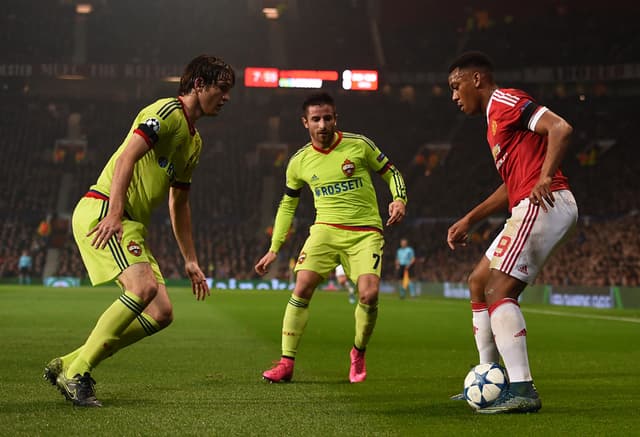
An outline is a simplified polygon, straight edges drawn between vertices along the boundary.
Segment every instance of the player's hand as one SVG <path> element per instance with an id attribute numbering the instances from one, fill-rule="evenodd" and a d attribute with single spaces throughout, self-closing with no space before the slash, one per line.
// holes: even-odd
<path id="1" fill-rule="evenodd" d="M 121 218 L 113 215 L 108 215 L 103 219 L 85 235 L 88 236 L 94 235 L 92 246 L 98 249 L 104 249 L 111 237 L 115 235 L 118 243 L 121 243 L 123 232 L 123 228 Z"/>
<path id="2" fill-rule="evenodd" d="M 387 226 L 399 223 L 401 222 L 406 214 L 406 206 L 403 202 L 399 200 L 395 200 L 389 204 L 389 218 L 386 224 Z"/>
<path id="3" fill-rule="evenodd" d="M 532 204 L 536 205 L 540 205 L 544 212 L 548 212 L 548 208 L 545 202 L 549 204 L 550 207 L 554 207 L 555 198 L 551 189 L 552 177 L 542 177 L 536 184 L 533 188 L 528 198 Z"/>
<path id="4" fill-rule="evenodd" d="M 210 296 L 210 291 L 204 274 L 196 262 L 186 262 L 185 265 L 185 270 L 190 279 L 192 286 L 192 291 L 198 301 L 203 300 L 207 297 L 205 296 Z"/>
<path id="5" fill-rule="evenodd" d="M 259 261 L 254 267 L 256 272 L 261 276 L 267 273 L 270 265 L 276 260 L 277 256 L 276 252 L 268 251 Z"/>
<path id="6" fill-rule="evenodd" d="M 451 250 L 455 250 L 456 246 L 463 246 L 463 247 L 467 245 L 468 231 L 470 227 L 470 224 L 466 218 L 462 218 L 455 223 L 448 229 L 447 236 L 447 243 Z"/>

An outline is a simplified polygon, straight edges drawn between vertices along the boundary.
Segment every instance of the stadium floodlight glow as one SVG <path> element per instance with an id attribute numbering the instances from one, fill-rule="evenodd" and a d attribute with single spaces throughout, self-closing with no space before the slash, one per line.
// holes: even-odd
<path id="1" fill-rule="evenodd" d="M 342 74 L 342 87 L 346 90 L 353 90 L 372 91 L 378 89 L 378 72 L 375 70 L 345 70 Z"/>
<path id="2" fill-rule="evenodd" d="M 166 76 L 162 78 L 162 81 L 166 82 L 175 83 L 180 82 L 181 78 L 180 76 Z"/>
<path id="3" fill-rule="evenodd" d="M 87 3 L 78 3 L 76 6 L 76 13 L 81 14 L 89 14 L 93 11 L 93 7 L 91 4 Z"/>

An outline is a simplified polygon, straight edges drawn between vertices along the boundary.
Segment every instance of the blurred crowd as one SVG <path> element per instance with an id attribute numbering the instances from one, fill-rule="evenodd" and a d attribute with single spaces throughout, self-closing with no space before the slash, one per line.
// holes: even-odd
<path id="1" fill-rule="evenodd" d="M 341 96 L 338 100 L 342 127 L 371 137 L 403 172 L 407 180 L 410 202 L 408 219 L 398 227 L 385 229 L 386 247 L 383 274 L 388 280 L 393 276 L 393 256 L 401 238 L 408 238 L 417 255 L 416 274 L 422 280 L 463 282 L 503 224 L 506 214 L 481 224 L 473 232 L 468 246 L 452 252 L 446 245 L 446 230 L 454 221 L 500 185 L 485 142 L 483 119 L 460 120 L 445 98 L 432 98 L 428 104 L 410 104 L 381 94 L 370 98 Z M 105 161 L 122 139 L 136 108 L 133 104 L 118 112 L 111 104 L 98 105 L 85 102 L 60 101 L 55 104 L 39 102 L 22 103 L 26 117 L 19 119 L 8 114 L 0 126 L 5 150 L 19 163 L 3 175 L 8 190 L 0 206 L 2 214 L 0 276 L 17 277 L 17 261 L 21 251 L 28 248 L 33 258 L 33 275 L 41 277 L 48 247 L 58 249 L 59 256 L 54 275 L 86 277 L 85 271 L 69 231 L 69 217 L 57 217 L 56 209 L 61 200 L 58 192 L 63 174 L 73 174 L 73 182 L 66 197 L 68 212 L 94 181 Z M 588 102 L 553 100 L 547 104 L 575 124 L 574 140 L 563 166 L 578 200 L 581 218 L 576 231 L 565 246 L 555 253 L 539 277 L 538 282 L 567 285 L 639 285 L 640 261 L 635 248 L 640 247 L 640 191 L 636 175 L 640 174 L 640 155 L 632 129 L 623 114 L 626 97 Z M 269 246 L 269 227 L 283 189 L 285 160 L 278 158 L 268 161 L 256 152 L 256 145 L 269 134 L 265 119 L 251 100 L 238 99 L 215 121 L 203 124 L 204 151 L 191 190 L 194 230 L 199 259 L 208 276 L 219 278 L 254 279 L 253 265 Z M 183 264 L 164 209 L 154 215 L 148 242 L 168 279 L 184 277 Z M 76 110 L 84 114 L 83 124 L 91 150 L 80 162 L 52 163 L 51 144 L 65 133 L 65 125 L 59 119 Z M 276 110 L 281 120 L 278 134 L 290 154 L 308 140 L 298 121 L 300 93 L 264 104 L 264 111 Z M 286 280 L 291 259 L 295 259 L 314 217 L 311 194 L 304 191 L 291 234 L 280 255 L 280 268 L 274 273 Z M 421 146 L 430 139 L 443 140 L 447 125 L 450 149 L 438 152 L 438 159 L 432 166 L 417 158 L 426 151 Z M 390 198 L 385 186 L 374 174 L 383 218 Z M 615 144 L 599 150 L 585 163 L 582 153 L 604 138 Z M 372 118 L 359 109 L 365 100 L 385 109 Z M 265 181 L 269 176 L 275 181 L 266 212 L 264 208 Z M 431 121 L 424 125 L 406 122 L 412 111 Z M 31 129 L 15 129 L 21 122 L 40 125 L 37 135 Z M 34 152 L 24 159 L 20 144 L 33 145 Z M 443 108 L 439 112 L 430 108 L 433 104 Z M 596 108 L 599 115 L 590 114 Z"/>
<path id="2" fill-rule="evenodd" d="M 421 280 L 463 282 L 501 227 L 508 213 L 478 225 L 467 247 L 452 252 L 446 245 L 447 228 L 500 184 L 486 142 L 484 117 L 465 118 L 450 100 L 446 82 L 446 65 L 454 54 L 471 49 L 487 50 L 501 71 L 528 67 L 638 63 L 639 32 L 634 32 L 636 17 L 615 4 L 594 14 L 594 2 L 547 0 L 513 9 L 512 2 L 499 1 L 486 8 L 449 6 L 430 0 L 381 1 L 329 0 L 319 9 L 310 2 L 281 2 L 281 22 L 267 22 L 260 13 L 246 14 L 252 3 L 223 0 L 213 15 L 209 0 L 190 1 L 191 14 L 165 14 L 174 1 L 97 2 L 95 11 L 84 19 L 76 16 L 73 2 L 60 2 L 48 9 L 33 0 L 11 2 L 0 16 L 0 45 L 8 63 L 73 62 L 74 29 L 82 19 L 87 30 L 85 63 L 184 64 L 186 45 L 194 53 L 210 51 L 211 44 L 240 71 L 245 66 L 274 65 L 281 68 L 379 68 L 381 75 L 380 89 L 373 94 L 334 90 L 341 129 L 367 135 L 390 157 L 406 178 L 410 203 L 405 223 L 387 230 L 383 277 L 393 278 L 393 256 L 401 238 L 407 238 L 417 253 L 416 273 Z M 49 271 L 55 276 L 87 276 L 69 230 L 69 212 L 95 180 L 106 161 L 123 139 L 137 111 L 151 100 L 139 95 L 118 95 L 111 99 L 75 96 L 31 97 L 27 86 L 19 95 L 0 90 L 0 141 L 6 164 L 0 178 L 4 191 L 0 201 L 0 278 L 17 278 L 19 255 L 26 249 L 32 257 L 32 276 L 41 279 L 51 248 L 58 254 Z M 637 117 L 636 82 L 537 83 L 507 84 L 523 88 L 575 126 L 573 140 L 563 166 L 579 205 L 581 218 L 574 236 L 553 256 L 536 281 L 562 285 L 639 285 L 640 150 L 633 123 Z M 307 142 L 307 134 L 300 122 L 300 104 L 309 91 L 243 89 L 240 77 L 231 102 L 216 120 L 198 123 L 205 145 L 191 191 L 194 232 L 199 260 L 207 275 L 218 278 L 254 278 L 253 265 L 269 247 L 270 227 L 283 189 L 286 158 Z M 167 278 L 183 278 L 183 266 L 164 208 L 153 217 L 148 243 Z M 285 279 L 314 218 L 312 196 L 304 191 L 288 243 L 282 248 L 276 275 Z M 71 116 L 80 116 L 79 130 L 87 145 L 86 152 L 54 155 L 55 140 L 69 136 Z M 443 72 L 440 80 L 398 85 L 403 73 Z M 374 174 L 383 219 L 390 199 L 385 185 Z M 323 43 L 300 37 L 311 29 L 322 29 Z M 171 33 L 152 31 L 167 25 L 181 34 L 179 42 Z M 124 26 L 132 31 L 126 36 L 120 31 Z M 546 31 L 537 31 L 542 19 Z M 137 19 L 142 8 L 146 20 Z"/>

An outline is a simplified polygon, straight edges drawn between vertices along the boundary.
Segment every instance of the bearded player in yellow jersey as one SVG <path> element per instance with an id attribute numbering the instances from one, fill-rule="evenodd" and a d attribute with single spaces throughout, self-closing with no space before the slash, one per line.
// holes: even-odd
<path id="1" fill-rule="evenodd" d="M 99 363 L 119 350 L 163 329 L 172 322 L 172 306 L 159 266 L 146 244 L 147 232 L 152 210 L 168 197 L 170 217 L 174 234 L 185 263 L 185 270 L 192 283 L 192 291 L 198 301 L 210 294 L 204 274 L 199 265 L 193 243 L 189 195 L 192 173 L 198 163 L 203 142 L 193 124 L 204 116 L 216 116 L 230 97 L 229 93 L 235 82 L 234 70 L 220 58 L 201 54 L 186 66 L 180 82 L 179 97 L 161 99 L 141 110 L 122 144 L 111 157 L 98 179 L 76 206 L 72 221 L 74 237 L 93 285 L 114 281 L 121 287 L 123 293 L 101 316 L 84 344 L 66 355 L 54 359 L 45 367 L 44 378 L 56 385 L 65 397 L 76 405 L 91 407 L 102 406 L 96 397 L 91 372 Z"/>
<path id="2" fill-rule="evenodd" d="M 347 275 L 357 281 L 359 300 L 355 310 L 355 341 L 350 353 L 351 363 L 349 379 L 354 384 L 366 379 L 365 350 L 376 323 L 383 248 L 382 222 L 378 209 L 378 204 L 370 173 L 377 172 L 388 184 L 393 199 L 388 208 L 389 216 L 386 225 L 398 223 L 405 217 L 406 188 L 401 174 L 371 140 L 361 135 L 338 131 L 336 108 L 332 97 L 324 92 L 308 96 L 303 105 L 302 123 L 309 133 L 311 141 L 292 156 L 287 166 L 285 191 L 276 215 L 271 247 L 255 267 L 257 274 L 264 275 L 275 260 L 294 216 L 303 186 L 308 185 L 314 196 L 316 218 L 297 260 L 295 286 L 285 310 L 282 333 L 282 356 L 274 367 L 264 372 L 263 377 L 271 382 L 290 381 L 293 375 L 294 362 L 300 340 L 308 320 L 308 306 L 316 287 L 338 264 L 342 264 Z"/>

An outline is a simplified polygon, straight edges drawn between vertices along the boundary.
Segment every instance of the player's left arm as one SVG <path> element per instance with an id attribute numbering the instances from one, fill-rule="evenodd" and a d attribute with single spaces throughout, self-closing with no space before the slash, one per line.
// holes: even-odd
<path id="1" fill-rule="evenodd" d="M 174 186 L 170 188 L 169 197 L 169 210 L 171 222 L 174 234 L 180 250 L 185 262 L 185 270 L 189 277 L 192 283 L 192 291 L 198 300 L 204 300 L 206 296 L 210 295 L 210 291 L 206 281 L 206 277 L 200 267 L 198 263 L 192 232 L 191 212 L 189 198 L 189 190 L 184 187 L 176 187 Z"/>
<path id="2" fill-rule="evenodd" d="M 544 211 L 548 211 L 546 203 L 553 208 L 555 199 L 551 190 L 552 179 L 557 171 L 569 145 L 570 139 L 573 129 L 571 125 L 561 117 L 550 110 L 546 110 L 538 119 L 536 123 L 532 126 L 532 130 L 538 134 L 547 136 L 547 148 L 541 171 L 539 180 L 533 188 L 529 196 L 529 200 L 535 204 L 540 204 Z"/>
<path id="3" fill-rule="evenodd" d="M 388 208 L 389 214 L 389 218 L 386 223 L 387 226 L 401 222 L 406 214 L 406 205 L 408 200 L 406 186 L 403 178 L 400 172 L 371 140 L 365 138 L 365 142 L 367 143 L 366 154 L 369 166 L 377 172 L 388 185 L 393 199 Z"/>

